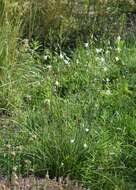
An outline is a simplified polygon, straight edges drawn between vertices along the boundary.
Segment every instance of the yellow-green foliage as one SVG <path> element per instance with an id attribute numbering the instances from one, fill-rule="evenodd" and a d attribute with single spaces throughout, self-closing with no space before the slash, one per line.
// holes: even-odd
<path id="1" fill-rule="evenodd" d="M 4 18 L 11 22 L 15 25 L 21 26 L 22 36 L 30 39 L 33 37 L 45 39 L 48 39 L 51 31 L 52 31 L 52 37 L 51 35 L 52 40 L 57 37 L 60 41 L 64 41 L 68 36 L 68 34 L 72 34 L 76 31 L 78 34 L 82 32 L 83 24 L 85 29 L 89 27 L 94 29 L 89 31 L 97 32 L 98 22 L 96 26 L 96 21 L 94 22 L 92 18 L 90 22 L 88 21 L 90 20 L 85 18 L 90 14 L 90 10 L 94 10 L 94 13 L 98 13 L 98 16 L 102 16 L 106 13 L 110 14 L 111 13 L 115 13 L 115 14 L 119 11 L 125 11 L 130 10 L 128 11 L 134 10 L 136 6 L 136 2 L 133 0 L 119 0 L 121 1 L 113 0 L 98 0 L 94 1 L 90 0 L 83 1 L 71 0 L 4 0 L 0 0 L 0 16 L 4 9 Z M 103 26 L 103 21 L 98 23 Z M 103 17 L 98 19 L 103 20 Z M 105 18 L 104 21 L 105 23 Z"/>
<path id="2" fill-rule="evenodd" d="M 32 39 L 34 37 L 46 42 L 54 44 L 55 47 L 57 43 L 60 46 L 66 42 L 64 41 L 69 41 L 70 44 L 73 40 L 80 38 L 81 35 L 84 36 L 90 35 L 90 33 L 100 34 L 104 32 L 104 29 L 108 28 L 109 33 L 115 35 L 114 29 L 116 33 L 121 32 L 123 28 L 121 24 L 124 24 L 124 17 L 115 17 L 111 22 L 116 23 L 122 23 L 120 24 L 112 25 L 112 23 L 108 24 L 109 16 L 103 17 L 108 10 L 108 14 L 120 11 L 134 10 L 136 3 L 134 0 L 119 0 L 121 1 L 113 0 L 99 0 L 95 1 L 89 0 L 84 1 L 70 0 L 0 0 L 0 24 L 7 28 L 6 29 L 1 27 L 1 32 L 4 31 L 11 30 L 8 32 L 4 32 L 4 35 L 8 34 L 13 36 L 11 43 L 15 41 L 19 37 Z M 93 18 L 88 16 L 93 8 L 94 13 L 100 13 Z M 8 43 L 10 41 L 7 39 Z M 106 27 L 105 22 L 107 25 Z"/>
<path id="3" fill-rule="evenodd" d="M 6 78 L 8 68 L 15 65 L 16 61 L 16 57 L 17 49 L 16 50 L 17 44 L 17 40 L 19 36 L 19 33 L 21 21 L 19 16 L 15 16 L 15 12 L 16 12 L 13 8 L 13 2 L 4 0 L 0 0 L 0 82 Z"/>
<path id="4" fill-rule="evenodd" d="M 55 1 L 49 0 L 41 0 L 37 1 L 29 1 L 29 9 L 28 9 L 24 18 L 25 18 L 23 30 L 28 29 L 26 32 L 28 34 L 30 39 L 34 34 L 34 36 L 39 35 L 45 37 L 47 37 L 50 30 L 57 32 L 59 35 L 63 35 L 63 33 L 67 31 L 68 28 L 69 30 L 72 28 L 77 27 L 77 18 L 75 15 L 78 9 L 78 4 L 80 4 L 75 2 L 77 1 L 57 0 L 53 0 Z"/>

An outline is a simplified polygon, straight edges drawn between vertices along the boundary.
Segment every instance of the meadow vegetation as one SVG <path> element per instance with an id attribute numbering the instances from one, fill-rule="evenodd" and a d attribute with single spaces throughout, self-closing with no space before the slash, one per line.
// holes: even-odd
<path id="1" fill-rule="evenodd" d="M 135 178 L 136 174 L 136 54 L 135 33 L 129 32 L 127 27 L 128 19 L 126 12 L 135 12 L 136 2 L 133 0 L 129 1 L 106 1 L 98 0 L 93 3 L 87 0 L 80 3 L 76 0 L 63 1 L 59 0 L 0 0 L 0 176 L 10 178 L 13 169 L 19 174 L 26 176 L 33 174 L 39 177 L 44 177 L 48 171 L 51 177 L 67 176 L 84 184 L 85 187 L 95 190 L 132 190 L 136 189 L 136 182 Z"/>

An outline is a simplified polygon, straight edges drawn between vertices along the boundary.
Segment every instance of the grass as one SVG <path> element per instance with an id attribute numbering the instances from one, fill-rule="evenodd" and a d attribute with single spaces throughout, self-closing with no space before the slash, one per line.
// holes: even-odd
<path id="1" fill-rule="evenodd" d="M 126 47 L 124 40 L 118 39 L 114 47 L 106 45 L 103 48 L 99 49 L 91 45 L 88 47 L 79 46 L 70 59 L 64 55 L 53 55 L 45 52 L 44 55 L 40 55 L 37 51 L 31 48 L 35 44 L 30 44 L 24 52 L 19 51 L 16 64 L 8 69 L 8 73 L 1 82 L 1 117 L 3 120 L 3 124 L 1 128 L 1 140 L 0 145 L 1 149 L 0 162 L 1 173 L 7 175 L 7 171 L 10 173 L 15 166 L 18 172 L 27 175 L 32 172 L 39 176 L 44 176 L 48 170 L 51 176 L 65 176 L 69 174 L 72 178 L 75 178 L 94 189 L 135 189 L 135 178 L 134 180 L 136 163 L 135 156 L 135 144 L 136 140 L 135 135 L 135 67 L 135 46 Z"/>
<path id="2" fill-rule="evenodd" d="M 136 176 L 136 131 L 135 126 L 136 120 L 135 116 L 136 112 L 135 108 L 136 100 L 135 86 L 136 78 L 136 49 L 135 38 L 133 35 L 133 40 L 114 36 L 114 40 L 102 38 L 102 41 L 92 37 L 88 38 L 88 42 L 78 42 L 73 50 L 72 48 L 69 55 L 69 46 L 64 52 L 61 48 L 61 41 L 57 40 L 58 48 L 54 49 L 48 45 L 44 47 L 40 41 L 35 39 L 22 39 L 22 32 L 19 27 L 22 27 L 24 16 L 15 18 L 10 10 L 10 4 L 5 4 L 5 11 L 1 11 L 0 14 L 4 16 L 0 23 L 0 108 L 0 175 L 6 177 L 10 178 L 12 171 L 16 170 L 17 174 L 21 174 L 27 176 L 32 173 L 39 177 L 45 176 L 48 170 L 51 177 L 68 176 L 81 182 L 87 187 L 92 189 L 131 190 L 136 189 L 135 174 Z M 53 37 L 49 45 L 56 44 Z M 24 10 L 24 14 L 28 14 L 28 10 Z M 66 41 L 61 35 L 60 39 Z"/>

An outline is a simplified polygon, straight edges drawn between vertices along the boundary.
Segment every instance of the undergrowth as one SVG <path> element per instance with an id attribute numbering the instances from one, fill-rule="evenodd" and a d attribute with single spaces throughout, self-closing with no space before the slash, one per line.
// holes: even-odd
<path id="1" fill-rule="evenodd" d="M 6 174 L 11 172 L 13 167 L 17 167 L 17 172 L 27 175 L 34 173 L 39 176 L 44 176 L 48 170 L 52 177 L 69 175 L 83 182 L 94 189 L 125 189 L 135 189 L 135 169 L 136 165 L 135 154 L 135 145 L 136 141 L 135 134 L 135 62 L 135 46 L 131 47 L 127 47 L 122 39 L 118 38 L 114 47 L 107 45 L 98 49 L 89 43 L 79 46 L 76 51 L 72 54 L 72 58 L 68 58 L 62 51 L 60 55 L 45 52 L 41 56 L 35 49 L 39 46 L 38 42 L 28 45 L 27 49 L 19 50 L 16 64 L 8 69 L 8 73 L 1 82 L 0 90 L 1 102 L 1 124 L 3 122 L 1 129 L 1 140 L 0 145 L 1 149 L 0 162 L 1 174 Z"/>
<path id="2" fill-rule="evenodd" d="M 123 36 L 115 35 L 113 39 L 105 38 L 108 32 L 104 32 L 102 38 L 98 38 L 104 23 L 109 26 L 106 19 L 99 23 L 96 18 L 92 29 L 85 40 L 81 40 L 82 38 L 76 37 L 76 41 L 69 53 L 69 48 L 64 33 L 68 31 L 71 33 L 70 22 L 74 23 L 73 27 L 80 33 L 81 20 L 77 25 L 74 21 L 78 17 L 74 17 L 75 13 L 71 12 L 71 17 L 64 14 L 65 20 L 57 25 L 44 23 L 43 30 L 50 29 L 46 34 L 49 40 L 42 39 L 44 43 L 48 42 L 49 46 L 43 45 L 38 36 L 39 23 L 34 21 L 44 15 L 49 14 L 47 21 L 49 22 L 51 17 L 54 23 L 62 11 L 63 7 L 53 7 L 57 13 L 52 15 L 49 12 L 45 13 L 34 12 L 41 10 L 42 0 L 37 3 L 37 10 L 33 9 L 35 5 L 33 1 L 29 1 L 32 6 L 28 6 L 28 1 L 24 1 L 24 4 L 14 1 L 13 10 L 11 1 L 5 3 L 1 0 L 0 19 L 0 175 L 6 177 L 10 178 L 13 168 L 18 174 L 22 174 L 25 177 L 31 174 L 34 174 L 39 177 L 44 177 L 48 171 L 51 177 L 65 176 L 69 175 L 72 179 L 76 179 L 91 189 L 131 190 L 136 189 L 135 174 L 136 176 L 136 131 L 135 127 L 136 119 L 136 112 L 135 108 L 136 104 L 136 68 L 135 64 L 136 58 L 136 52 L 135 37 L 127 39 Z M 69 35 L 68 39 L 71 44 L 73 39 Z M 124 25 L 120 25 L 123 27 L 118 30 L 122 32 Z M 125 22 L 121 16 L 121 24 Z M 72 29 L 72 36 L 76 30 Z M 70 7 L 74 8 L 71 1 Z M 96 31 L 97 35 L 93 32 L 96 27 Z M 14 17 L 18 13 L 20 13 L 18 17 Z M 100 23 L 100 27 L 95 26 Z M 24 40 L 24 36 L 29 38 Z M 33 27 L 37 24 L 37 28 Z M 62 42 L 65 42 L 66 47 Z"/>

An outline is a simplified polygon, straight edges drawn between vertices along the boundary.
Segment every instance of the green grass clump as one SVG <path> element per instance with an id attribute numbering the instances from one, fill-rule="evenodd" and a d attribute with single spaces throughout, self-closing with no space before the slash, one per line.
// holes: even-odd
<path id="1" fill-rule="evenodd" d="M 134 41 L 120 37 L 116 37 L 123 29 L 124 17 L 118 19 L 122 28 L 112 33 L 112 23 L 110 27 L 108 19 L 94 18 L 89 32 L 81 42 L 76 34 L 82 33 L 82 26 L 86 30 L 90 25 L 84 19 L 78 20 L 77 17 L 78 13 L 74 11 L 76 1 L 70 2 L 68 7 L 59 0 L 51 6 L 52 1 L 15 1 L 1 1 L 0 2 L 0 97 L 0 176 L 10 177 L 13 170 L 24 176 L 31 174 L 36 174 L 39 178 L 45 176 L 48 170 L 51 177 L 67 176 L 68 175 L 73 179 L 78 180 L 86 186 L 93 189 L 130 190 L 136 189 L 135 174 L 136 176 L 136 130 L 135 126 L 136 120 L 135 114 L 136 98 L 136 68 L 135 64 L 136 58 L 136 46 Z M 109 27 L 108 32 L 114 37 L 110 40 L 106 38 L 107 34 L 103 29 L 103 23 Z M 71 30 L 76 37 L 76 42 L 74 42 L 74 48 L 63 42 L 68 42 L 72 43 L 75 39 L 71 38 Z M 39 31 L 48 33 L 42 38 L 47 40 L 41 42 L 38 36 L 42 36 Z M 87 10 L 87 6 L 89 2 L 86 1 L 83 7 Z M 60 19 L 61 12 L 64 19 L 58 21 L 58 16 Z M 100 35 L 103 34 L 103 38 L 96 38 Z M 49 10 L 44 8 L 49 6 Z M 62 9 L 66 7 L 66 12 Z M 26 40 L 22 37 L 28 37 Z M 44 47 L 43 43 L 47 43 Z M 96 22 L 99 27 L 96 27 Z M 96 28 L 96 35 L 94 32 Z"/>
<path id="2" fill-rule="evenodd" d="M 135 189 L 135 178 L 134 180 L 136 163 L 135 156 L 135 141 L 136 143 L 135 117 L 135 46 L 128 47 L 122 39 L 118 38 L 113 46 L 107 44 L 103 47 L 96 47 L 90 43 L 79 46 L 69 59 L 63 52 L 54 54 L 47 49 L 41 54 L 37 50 L 41 45 L 37 42 L 30 43 L 26 40 L 19 44 L 15 65 L 7 68 L 4 77 L 1 81 L 0 91 L 1 99 L 0 104 L 1 110 L 7 110 L 1 112 L 1 121 L 2 125 L 0 134 L 1 136 L 0 149 L 1 147 L 0 163 L 1 173 L 4 175 L 10 174 L 13 168 L 16 167 L 18 172 L 27 175 L 31 173 L 40 176 L 45 176 L 48 170 L 52 177 L 70 175 L 72 179 L 77 179 L 82 182 L 87 186 L 96 189 Z"/>

